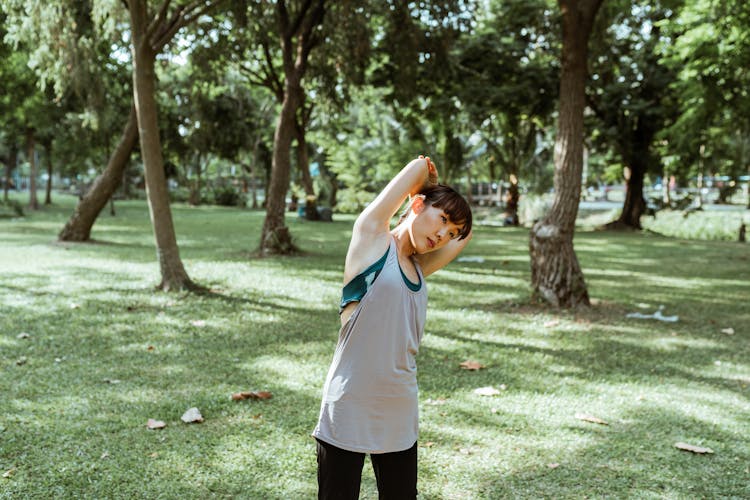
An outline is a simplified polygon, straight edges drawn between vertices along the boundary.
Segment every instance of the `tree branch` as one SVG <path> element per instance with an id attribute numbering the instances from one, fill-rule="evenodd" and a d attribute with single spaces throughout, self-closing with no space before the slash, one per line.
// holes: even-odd
<path id="1" fill-rule="evenodd" d="M 240 72 L 246 75 L 250 84 L 268 87 L 268 82 L 266 78 L 265 78 L 256 71 L 243 64 L 238 64 L 238 68 Z"/>
<path id="2" fill-rule="evenodd" d="M 154 33 L 164 22 L 171 0 L 164 0 L 160 9 L 157 15 L 153 19 L 147 28 L 146 33 L 146 37 L 150 40 Z"/>
<path id="3" fill-rule="evenodd" d="M 160 30 L 155 38 L 150 38 L 153 50 L 159 52 L 169 42 L 179 29 L 189 24 L 226 0 L 196 0 L 189 4 L 180 6 L 171 17 L 166 27 Z"/>
<path id="4" fill-rule="evenodd" d="M 300 29 L 301 33 L 298 34 L 298 57 L 297 64 L 299 64 L 297 70 L 301 73 L 305 72 L 309 55 L 313 47 L 319 42 L 319 38 L 313 34 L 313 30 L 322 22 L 325 11 L 324 5 L 326 0 L 318 0 L 313 10 L 304 20 L 304 22 Z"/>
<path id="5" fill-rule="evenodd" d="M 300 29 L 301 32 L 299 36 L 303 42 L 303 56 L 306 58 L 312 48 L 318 41 L 318 37 L 312 36 L 312 32 L 316 26 L 322 22 L 325 11 L 325 0 L 317 0 L 315 7 L 311 13 L 304 20 L 304 22 Z"/>
<path id="6" fill-rule="evenodd" d="M 277 0 L 277 13 L 280 30 L 282 37 L 287 37 L 287 31 L 289 27 L 289 15 L 286 6 L 286 0 Z"/>
<path id="7" fill-rule="evenodd" d="M 266 65 L 266 73 L 271 85 L 270 87 L 281 103 L 283 100 L 283 96 L 284 92 L 283 87 L 283 83 L 279 80 L 278 75 L 273 66 L 273 60 L 271 54 L 269 45 L 265 39 L 262 43 Z"/>
<path id="8" fill-rule="evenodd" d="M 305 0 L 304 4 L 301 6 L 300 10 L 295 18 L 289 31 L 289 36 L 294 36 L 294 34 L 298 33 L 303 22 L 308 19 L 307 13 L 312 3 L 312 0 Z"/>

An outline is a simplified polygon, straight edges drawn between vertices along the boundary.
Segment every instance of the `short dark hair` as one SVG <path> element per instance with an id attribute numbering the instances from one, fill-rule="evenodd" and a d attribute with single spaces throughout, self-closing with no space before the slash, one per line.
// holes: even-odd
<path id="1" fill-rule="evenodd" d="M 465 238 L 471 233 L 472 227 L 472 212 L 469 204 L 464 197 L 452 188 L 446 185 L 437 184 L 422 189 L 418 194 L 424 196 L 424 202 L 436 208 L 442 209 L 449 217 L 452 222 L 462 227 L 459 233 L 459 241 Z"/>

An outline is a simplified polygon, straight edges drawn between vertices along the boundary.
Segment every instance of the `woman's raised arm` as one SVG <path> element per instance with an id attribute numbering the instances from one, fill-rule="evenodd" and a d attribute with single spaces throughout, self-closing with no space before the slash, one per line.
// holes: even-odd
<path id="1" fill-rule="evenodd" d="M 390 223 L 391 219 L 407 197 L 415 195 L 426 185 L 437 184 L 437 169 L 428 157 L 420 156 L 410 162 L 397 174 L 371 203 L 364 209 L 355 222 L 354 232 L 377 233 L 390 231 Z"/>

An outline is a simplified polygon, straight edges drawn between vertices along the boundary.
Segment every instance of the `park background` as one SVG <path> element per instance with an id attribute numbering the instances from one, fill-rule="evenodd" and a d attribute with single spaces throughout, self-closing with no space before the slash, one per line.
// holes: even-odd
<path id="1" fill-rule="evenodd" d="M 745 2 L 593 0 L 527 1 L 197 1 L 193 2 L 0 0 L 0 159 L 4 164 L 0 244 L 0 496 L 12 498 L 190 497 L 306 498 L 315 496 L 314 442 L 309 436 L 318 408 L 321 387 L 336 339 L 341 270 L 354 216 L 408 160 L 423 152 L 435 160 L 443 181 L 463 192 L 475 206 L 476 236 L 461 258 L 430 280 L 431 306 L 420 358 L 420 493 L 423 498 L 536 498 L 543 497 L 748 498 L 750 493 L 749 247 L 744 243 L 750 190 L 750 9 Z M 179 419 L 189 407 L 198 407 L 205 421 L 188 425 Z M 376 497 L 373 474 L 366 469 L 361 497 Z M 268 391 L 271 399 L 233 400 L 233 393 Z M 164 429 L 147 429 L 149 418 L 165 423 Z"/>

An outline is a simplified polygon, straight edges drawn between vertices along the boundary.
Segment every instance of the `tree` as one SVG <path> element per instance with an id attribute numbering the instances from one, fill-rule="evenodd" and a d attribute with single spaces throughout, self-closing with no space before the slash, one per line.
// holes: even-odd
<path id="1" fill-rule="evenodd" d="M 277 31 L 280 38 L 282 62 L 284 76 L 282 104 L 275 131 L 271 176 L 266 203 L 266 215 L 261 234 L 260 251 L 265 254 L 279 253 L 286 254 L 296 250 L 284 221 L 286 205 L 286 194 L 289 188 L 291 167 L 290 158 L 290 148 L 296 134 L 297 115 L 304 101 L 304 91 L 302 85 L 302 79 L 307 69 L 310 52 L 320 41 L 316 28 L 322 23 L 325 12 L 325 0 L 306 1 L 300 4 L 295 12 L 290 13 L 286 0 L 276 0 Z"/>
<path id="2" fill-rule="evenodd" d="M 585 87 L 587 75 L 588 43 L 594 20 L 602 0 L 559 0 L 562 17 L 562 44 L 558 130 L 555 145 L 555 195 L 550 212 L 532 227 L 530 240 L 531 282 L 534 294 L 557 307 L 574 307 L 580 304 L 589 305 L 589 299 L 584 277 L 573 247 L 573 238 L 581 188 L 581 177 L 583 154 L 583 114 L 585 106 Z"/>
<path id="3" fill-rule="evenodd" d="M 170 12 L 170 0 L 164 0 L 158 11 L 149 11 L 147 0 L 129 0 L 127 4 L 130 18 L 131 47 L 133 67 L 133 87 L 139 134 L 141 154 L 144 162 L 145 180 L 151 220 L 157 248 L 157 256 L 162 278 L 159 288 L 165 291 L 197 288 L 188 275 L 180 258 L 169 201 L 157 116 L 155 63 L 156 57 L 179 29 L 196 20 L 215 4 L 209 1 L 195 1 L 188 4 L 180 4 Z"/>
<path id="4" fill-rule="evenodd" d="M 37 196 L 36 133 L 37 128 L 45 126 L 44 122 L 49 111 L 54 105 L 36 84 L 33 72 L 30 67 L 30 60 L 23 43 L 12 36 L 13 14 L 12 5 L 2 5 L 3 10 L 0 14 L 0 55 L 2 59 L 0 66 L 0 79 L 3 83 L 4 91 L 0 98 L 0 122 L 5 134 L 5 140 L 8 144 L 9 156 L 6 164 L 5 197 L 6 201 L 11 172 L 16 168 L 19 150 L 25 145 L 26 157 L 29 166 L 29 208 L 35 210 L 40 207 Z M 12 41 L 12 46 L 6 44 L 6 40 Z"/>
<path id="5" fill-rule="evenodd" d="M 547 8 L 546 0 L 528 1 L 508 0 L 491 4 L 491 10 L 482 16 L 477 30 L 459 44 L 458 62 L 457 94 L 470 117 L 473 127 L 481 136 L 481 140 L 486 147 L 491 181 L 500 181 L 500 173 L 509 183 L 506 200 L 506 220 L 512 224 L 518 224 L 517 209 L 519 198 L 519 183 L 522 179 L 526 185 L 537 184 L 537 172 L 550 154 L 544 131 L 550 123 L 556 102 L 559 80 L 559 66 L 555 52 L 558 42 L 552 31 L 555 26 L 553 12 Z M 538 191 L 543 186 L 535 185 Z"/>
<path id="6" fill-rule="evenodd" d="M 665 46 L 664 62 L 679 75 L 673 87 L 679 98 L 679 114 L 661 138 L 665 144 L 664 151 L 674 158 L 674 164 L 680 166 L 682 175 L 701 178 L 703 168 L 706 164 L 717 171 L 721 171 L 736 178 L 743 172 L 750 174 L 750 156 L 747 145 L 750 140 L 750 74 L 747 69 L 750 65 L 750 4 L 740 0 L 713 1 L 709 0 L 695 0 L 684 4 L 674 22 L 661 24 L 662 32 L 673 42 Z M 750 208 L 750 183 L 748 183 L 748 208 Z"/>
<path id="7" fill-rule="evenodd" d="M 46 115 L 47 131 L 41 129 L 43 142 L 50 147 L 49 162 L 53 145 L 70 164 L 82 164 L 90 162 L 100 149 L 104 149 L 107 157 L 106 167 L 83 196 L 58 236 L 61 241 L 87 241 L 97 217 L 120 183 L 131 153 L 137 142 L 137 128 L 130 83 L 124 83 L 122 77 L 129 72 L 129 64 L 121 61 L 122 46 L 113 48 L 113 41 L 122 39 L 114 15 L 108 17 L 107 6 L 90 2 L 59 0 L 52 2 L 8 0 L 2 5 L 8 15 L 12 30 L 10 38 L 16 43 L 25 46 L 40 85 L 49 91 L 54 90 L 55 100 L 64 103 L 63 114 L 68 113 L 58 120 Z M 110 138 L 121 125 L 122 116 L 128 108 L 132 108 L 121 139 L 112 151 Z M 112 25 L 101 34 L 97 22 Z M 49 131 L 50 122 L 61 125 L 53 132 Z M 76 129 L 75 137 L 66 137 L 71 129 Z M 95 19 L 95 11 L 108 20 Z M 114 53 L 121 52 L 117 57 L 112 57 Z M 76 174 L 68 169 L 68 174 Z"/>
<path id="8" fill-rule="evenodd" d="M 58 235 L 58 239 L 62 241 L 89 241 L 92 227 L 101 211 L 112 196 L 123 179 L 123 173 L 134 148 L 138 140 L 138 131 L 135 107 L 132 105 L 122 136 L 113 151 L 105 168 L 82 197 L 76 207 L 73 213 Z"/>
<path id="9" fill-rule="evenodd" d="M 592 91 L 587 94 L 589 106 L 601 123 L 600 138 L 616 151 L 625 167 L 626 192 L 622 210 L 619 218 L 606 226 L 613 228 L 641 229 L 640 218 L 647 208 L 643 193 L 645 175 L 649 172 L 662 174 L 662 162 L 656 150 L 657 137 L 675 113 L 670 87 L 676 75 L 661 59 L 660 47 L 667 42 L 661 35 L 661 23 L 670 20 L 673 12 L 656 2 L 627 1 L 623 4 L 610 4 L 604 16 L 600 15 L 595 37 L 590 84 Z"/>
<path id="10" fill-rule="evenodd" d="M 78 203 L 58 235 L 59 241 L 89 241 L 94 224 L 105 206 L 125 180 L 125 173 L 138 143 L 137 117 L 133 99 L 131 62 L 120 55 L 128 48 L 119 44 L 113 49 L 111 39 L 122 40 L 119 24 L 101 34 L 94 24 L 91 10 L 81 10 L 77 16 L 79 20 L 75 25 L 79 35 L 79 45 L 59 44 L 68 51 L 75 51 L 77 59 L 86 61 L 85 70 L 79 70 L 76 81 L 70 84 L 72 91 L 79 95 L 86 118 L 84 127 L 91 131 L 87 134 L 88 150 L 82 140 L 76 141 L 76 149 L 84 149 L 90 163 L 96 157 L 95 164 L 106 163 L 104 167 L 80 198 Z M 66 149 L 72 157 L 78 156 L 78 152 Z M 113 137 L 116 143 L 112 147 Z M 114 58 L 113 53 L 120 53 Z"/>

